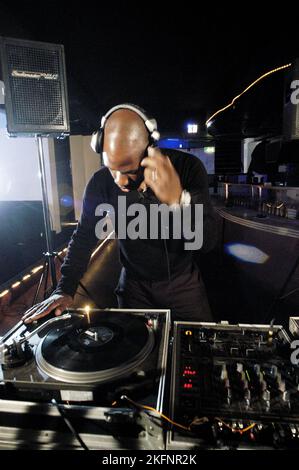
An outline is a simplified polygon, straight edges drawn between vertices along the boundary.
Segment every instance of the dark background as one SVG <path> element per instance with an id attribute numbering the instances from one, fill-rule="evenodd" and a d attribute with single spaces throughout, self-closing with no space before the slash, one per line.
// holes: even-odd
<path id="1" fill-rule="evenodd" d="M 188 119 L 197 119 L 202 124 L 216 110 L 226 104 L 252 81 L 268 70 L 287 63 L 299 56 L 298 35 L 298 9 L 293 2 L 286 2 L 278 6 L 263 4 L 258 8 L 251 4 L 241 4 L 234 7 L 226 5 L 218 6 L 211 1 L 208 5 L 201 2 L 179 2 L 175 3 L 118 1 L 112 2 L 66 2 L 48 1 L 15 3 L 11 1 L 0 1 L 0 35 L 64 44 L 66 58 L 72 133 L 89 133 L 98 125 L 101 115 L 113 105 L 127 101 L 141 105 L 156 117 L 161 131 L 180 133 Z M 240 99 L 235 108 L 224 113 L 216 122 L 218 135 L 238 135 L 244 136 L 264 134 L 266 130 L 275 134 L 281 132 L 281 120 L 284 72 L 277 72 Z"/>

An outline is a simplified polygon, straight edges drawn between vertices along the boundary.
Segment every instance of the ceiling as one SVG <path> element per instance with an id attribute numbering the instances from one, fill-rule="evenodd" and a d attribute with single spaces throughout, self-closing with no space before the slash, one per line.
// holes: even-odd
<path id="1" fill-rule="evenodd" d="M 98 125 L 101 115 L 113 105 L 123 102 L 132 102 L 140 105 L 157 118 L 162 133 L 180 133 L 188 120 L 196 120 L 201 123 L 203 132 L 205 119 L 219 108 L 227 104 L 250 83 L 266 71 L 289 62 L 299 56 L 296 11 L 292 3 L 292 12 L 271 6 L 271 12 L 260 12 L 256 9 L 246 10 L 243 4 L 236 8 L 225 6 L 218 7 L 210 3 L 204 8 L 197 2 L 185 3 L 185 7 L 165 7 L 166 3 L 121 1 L 107 2 L 72 2 L 25 2 L 16 5 L 11 1 L 0 1 L 0 35 L 63 44 L 65 48 L 71 124 L 71 133 L 89 133 Z M 263 81 L 238 101 L 235 107 L 225 112 L 215 120 L 213 134 L 224 137 L 236 137 L 280 132 L 284 72 L 279 72 Z"/>

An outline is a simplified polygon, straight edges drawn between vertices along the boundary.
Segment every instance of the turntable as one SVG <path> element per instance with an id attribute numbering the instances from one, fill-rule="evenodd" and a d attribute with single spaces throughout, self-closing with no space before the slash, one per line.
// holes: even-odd
<path id="1" fill-rule="evenodd" d="M 166 310 L 85 309 L 68 310 L 59 317 L 45 318 L 27 327 L 21 322 L 3 337 L 0 346 L 0 420 L 6 426 L 0 425 L 0 448 L 76 448 L 79 444 L 66 427 L 60 414 L 65 413 L 88 447 L 93 449 L 122 448 L 164 448 L 161 427 L 148 420 L 148 416 L 130 405 L 128 398 L 162 412 L 170 321 L 170 312 Z"/>

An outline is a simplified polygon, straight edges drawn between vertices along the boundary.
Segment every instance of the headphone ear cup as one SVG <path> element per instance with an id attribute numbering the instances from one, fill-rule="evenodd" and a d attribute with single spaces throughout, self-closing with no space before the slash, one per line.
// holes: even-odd
<path id="1" fill-rule="evenodd" d="M 150 135 L 149 140 L 149 146 L 152 147 L 157 147 L 157 143 Z"/>
<path id="2" fill-rule="evenodd" d="M 103 129 L 100 129 L 97 134 L 98 134 L 97 139 L 97 153 L 102 154 L 103 150 L 103 140 L 104 134 Z"/>
<path id="3" fill-rule="evenodd" d="M 101 129 L 97 131 L 95 131 L 92 135 L 91 142 L 90 144 L 93 151 L 99 154 L 101 154 L 103 150 L 103 130 Z"/>

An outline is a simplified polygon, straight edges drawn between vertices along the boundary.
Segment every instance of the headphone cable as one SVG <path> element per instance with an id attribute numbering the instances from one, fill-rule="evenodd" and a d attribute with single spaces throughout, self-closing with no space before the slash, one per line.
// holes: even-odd
<path id="1" fill-rule="evenodd" d="M 163 239 L 164 243 L 165 252 L 166 258 L 167 271 L 168 275 L 168 280 L 170 286 L 171 284 L 171 277 L 170 266 L 169 255 L 167 245 L 166 239 Z"/>
<path id="2" fill-rule="evenodd" d="M 77 431 L 75 429 L 70 421 L 67 417 L 64 409 L 55 399 L 56 398 L 52 398 L 51 402 L 57 409 L 60 415 L 71 432 L 75 438 L 79 443 L 84 450 L 89 450 L 89 449 L 84 442 Z"/>

